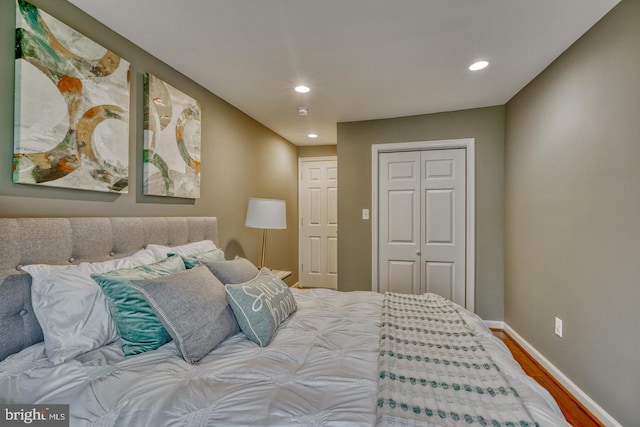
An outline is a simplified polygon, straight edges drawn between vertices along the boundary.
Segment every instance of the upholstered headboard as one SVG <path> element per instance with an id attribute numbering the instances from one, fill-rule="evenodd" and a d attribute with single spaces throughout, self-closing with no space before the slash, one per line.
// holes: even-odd
<path id="1" fill-rule="evenodd" d="M 22 265 L 40 263 L 63 265 L 100 261 L 128 256 L 150 244 L 174 246 L 202 240 L 211 240 L 218 246 L 217 218 L 212 217 L 81 217 L 77 218 L 0 218 L 0 360 L 20 350 L 43 340 L 42 330 L 33 312 L 31 301 L 31 277 L 18 268 Z"/>

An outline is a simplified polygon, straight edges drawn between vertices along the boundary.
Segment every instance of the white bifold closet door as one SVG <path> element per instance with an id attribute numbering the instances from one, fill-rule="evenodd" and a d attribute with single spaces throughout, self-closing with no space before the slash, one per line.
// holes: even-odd
<path id="1" fill-rule="evenodd" d="M 430 292 L 442 295 L 465 307 L 466 287 L 466 226 L 466 170 L 464 149 L 435 150 L 379 153 L 379 263 L 379 290 L 415 294 Z"/>

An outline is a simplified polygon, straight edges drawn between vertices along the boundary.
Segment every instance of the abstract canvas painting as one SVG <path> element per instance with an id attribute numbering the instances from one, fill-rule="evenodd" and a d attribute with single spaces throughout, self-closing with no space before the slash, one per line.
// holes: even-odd
<path id="1" fill-rule="evenodd" d="M 16 84 L 14 134 L 13 181 L 19 183 L 108 192 L 126 193 L 128 189 L 129 119 L 129 63 L 26 1 L 18 0 L 16 10 L 15 79 Z"/>
<path id="2" fill-rule="evenodd" d="M 159 79 L 151 74 L 144 74 L 144 81 L 144 194 L 151 195 L 187 198 L 200 198 L 201 141 L 201 108 L 199 102 Z"/>

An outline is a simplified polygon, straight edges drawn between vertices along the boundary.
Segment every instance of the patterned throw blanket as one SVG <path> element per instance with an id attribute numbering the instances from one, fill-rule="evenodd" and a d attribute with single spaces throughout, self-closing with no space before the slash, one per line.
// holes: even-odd
<path id="1" fill-rule="evenodd" d="M 519 399 L 517 391 L 511 387 L 499 368 L 475 337 L 451 302 L 435 294 L 413 295 L 385 293 L 381 318 L 377 421 L 378 426 L 511 426 L 526 427 L 537 426 Z"/>

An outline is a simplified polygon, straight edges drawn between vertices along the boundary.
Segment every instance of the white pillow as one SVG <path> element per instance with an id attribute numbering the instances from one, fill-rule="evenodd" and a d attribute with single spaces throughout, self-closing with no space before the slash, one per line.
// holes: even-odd
<path id="1" fill-rule="evenodd" d="M 166 258 L 170 252 L 171 253 L 181 256 L 189 256 L 198 254 L 216 249 L 218 247 L 210 240 L 201 240 L 203 241 L 194 242 L 183 245 L 171 247 L 169 246 L 150 244 L 146 248 L 152 250 L 155 256 L 160 260 Z"/>
<path id="2" fill-rule="evenodd" d="M 118 338 L 117 330 L 109 311 L 106 298 L 98 284 L 89 275 L 100 274 L 123 268 L 132 268 L 140 265 L 154 263 L 158 260 L 151 250 L 144 249 L 128 257 L 100 262 L 61 266 L 57 265 L 35 264 L 23 266 L 22 269 L 32 276 L 31 292 L 33 309 L 43 331 L 46 355 L 56 365 L 112 342 Z"/>

